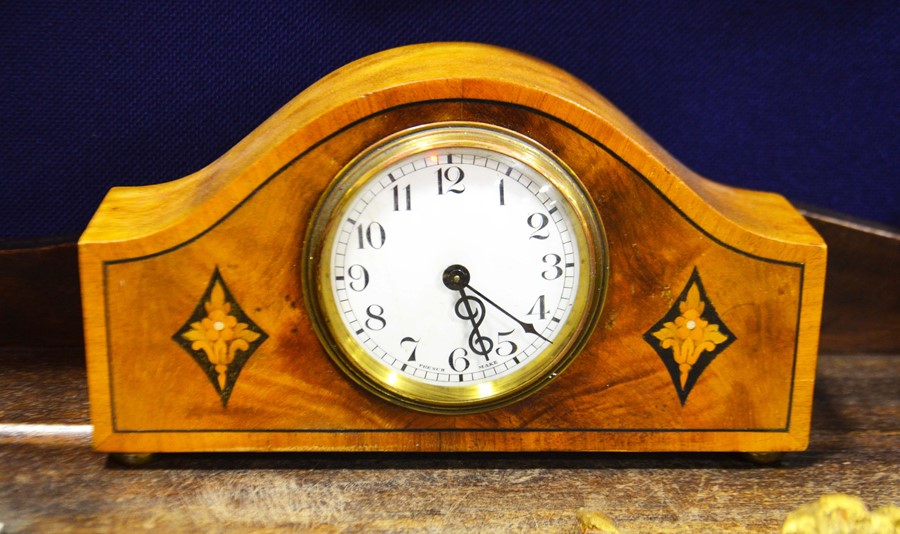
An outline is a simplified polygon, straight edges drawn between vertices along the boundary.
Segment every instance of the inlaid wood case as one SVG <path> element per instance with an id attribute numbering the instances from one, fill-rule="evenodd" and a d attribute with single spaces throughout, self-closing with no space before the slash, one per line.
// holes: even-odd
<path id="1" fill-rule="evenodd" d="M 351 63 L 304 91 L 226 154 L 196 174 L 158 186 L 111 189 L 79 242 L 89 385 L 95 448 L 109 452 L 260 451 L 795 451 L 807 447 L 826 259 L 825 243 L 794 208 L 779 195 L 734 189 L 707 180 L 686 169 L 591 88 L 549 64 L 506 50 L 478 44 L 446 43 L 397 48 Z"/>

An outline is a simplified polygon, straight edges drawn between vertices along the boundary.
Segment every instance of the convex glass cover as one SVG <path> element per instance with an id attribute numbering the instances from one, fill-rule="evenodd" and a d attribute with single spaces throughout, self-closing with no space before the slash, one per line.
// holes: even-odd
<path id="1" fill-rule="evenodd" d="M 492 126 L 467 123 L 441 123 L 396 134 L 366 151 L 341 172 L 323 196 L 313 216 L 306 242 L 305 291 L 316 329 L 332 358 L 352 379 L 379 396 L 408 407 L 431 412 L 469 412 L 489 409 L 522 399 L 547 383 L 571 362 L 593 328 L 601 309 L 606 285 L 607 247 L 599 216 L 574 174 L 547 150 L 519 134 Z"/>

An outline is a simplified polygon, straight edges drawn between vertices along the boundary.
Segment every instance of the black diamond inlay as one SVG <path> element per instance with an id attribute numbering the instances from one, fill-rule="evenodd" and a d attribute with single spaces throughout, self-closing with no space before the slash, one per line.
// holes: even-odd
<path id="1" fill-rule="evenodd" d="M 197 362 L 207 375 L 221 399 L 223 407 L 227 405 L 235 383 L 243 367 L 252 354 L 268 337 L 242 310 L 227 287 L 217 267 L 206 289 L 193 313 L 182 328 L 173 335 L 173 340 L 177 343 Z"/>
<path id="2" fill-rule="evenodd" d="M 704 288 L 696 267 L 682 292 L 667 314 L 644 334 L 643 338 L 656 352 L 662 360 L 670 374 L 681 404 L 684 405 L 690 392 L 707 366 L 736 339 L 718 315 Z"/>

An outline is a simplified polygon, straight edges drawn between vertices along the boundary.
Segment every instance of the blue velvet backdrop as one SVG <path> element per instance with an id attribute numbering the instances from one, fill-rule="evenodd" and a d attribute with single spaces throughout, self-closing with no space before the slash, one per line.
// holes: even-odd
<path id="1" fill-rule="evenodd" d="M 899 226 L 898 59 L 900 55 L 900 3 L 839 1 L 750 3 L 717 1 L 625 3 L 583 2 L 432 2 L 428 1 L 287 3 L 202 1 L 194 2 L 2 2 L 0 14 L 0 239 L 75 235 L 82 230 L 109 186 L 166 182 L 204 167 L 313 81 L 350 61 L 385 48 L 411 43 L 445 40 L 482 41 L 521 50 L 559 65 L 594 86 L 686 165 L 715 180 L 747 188 L 774 190 L 792 199 Z"/>

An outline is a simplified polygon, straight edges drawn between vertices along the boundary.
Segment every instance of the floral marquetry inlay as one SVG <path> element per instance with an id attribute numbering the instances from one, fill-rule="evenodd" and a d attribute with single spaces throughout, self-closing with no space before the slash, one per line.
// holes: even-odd
<path id="1" fill-rule="evenodd" d="M 735 336 L 731 333 L 717 314 L 704 289 L 698 272 L 695 268 L 686 286 L 669 312 L 644 335 L 644 339 L 651 345 L 663 361 L 669 371 L 682 405 L 686 402 L 687 397 L 700 375 L 716 356 L 735 340 Z"/>
<path id="2" fill-rule="evenodd" d="M 267 339 L 267 335 L 242 311 L 228 289 L 217 268 L 205 292 L 193 314 L 179 331 L 172 338 L 186 350 L 207 374 L 221 399 L 223 406 L 226 406 L 241 369 L 256 349 Z"/>

